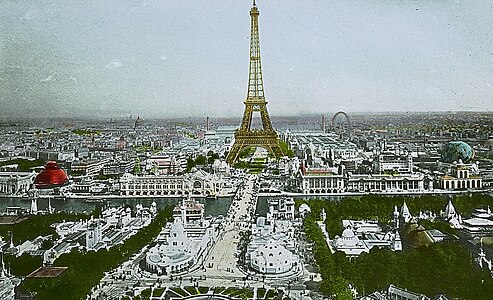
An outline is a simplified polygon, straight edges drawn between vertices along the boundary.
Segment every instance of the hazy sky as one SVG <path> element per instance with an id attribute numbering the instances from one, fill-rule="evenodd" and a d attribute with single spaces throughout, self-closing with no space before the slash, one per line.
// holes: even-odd
<path id="1" fill-rule="evenodd" d="M 133 1 L 111 0 L 92 1 L 80 0 L 1 0 L 0 5 L 0 117 L 19 116 L 112 116 L 139 115 L 147 117 L 202 116 L 241 116 L 247 88 L 251 1 L 246 0 L 210 1 L 188 0 L 137 0 Z M 374 111 L 438 111 L 458 110 L 493 111 L 493 0 L 432 1 L 374 0 L 297 0 L 258 0 L 262 64 L 268 109 L 271 115 L 289 115 L 301 113 L 327 113 L 342 110 L 351 112 Z"/>

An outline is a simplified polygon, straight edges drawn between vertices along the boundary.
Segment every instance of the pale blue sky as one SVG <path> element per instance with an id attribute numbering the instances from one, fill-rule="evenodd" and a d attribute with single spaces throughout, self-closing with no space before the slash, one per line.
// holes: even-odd
<path id="1" fill-rule="evenodd" d="M 150 0 L 128 1 L 5 0 L 0 2 L 0 117 L 17 116 L 122 116 L 131 114 L 152 117 L 197 116 L 241 116 L 247 87 L 250 19 L 249 12 L 252 3 L 246 0 L 212 1 L 183 0 L 179 1 Z M 376 111 L 440 111 L 457 110 L 492 111 L 493 105 L 493 1 L 432 1 L 350 0 L 287 1 L 259 0 L 261 51 L 266 98 L 270 115 L 291 115 L 301 113 L 328 113 L 341 110 L 351 112 Z"/>

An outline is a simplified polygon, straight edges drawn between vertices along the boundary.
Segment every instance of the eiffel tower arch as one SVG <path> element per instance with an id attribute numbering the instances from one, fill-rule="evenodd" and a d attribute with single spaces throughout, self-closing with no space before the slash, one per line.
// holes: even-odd
<path id="1" fill-rule="evenodd" d="M 260 52 L 260 46 L 258 26 L 258 20 L 259 12 L 254 0 L 250 11 L 251 19 L 250 59 L 249 68 L 249 74 L 247 98 L 244 102 L 245 108 L 240 128 L 236 130 L 234 143 L 229 152 L 226 161 L 230 164 L 234 164 L 238 159 L 241 152 L 247 148 L 252 147 L 260 147 L 265 149 L 272 155 L 277 158 L 281 157 L 283 154 L 277 132 L 273 129 L 267 109 L 267 101 L 265 100 L 262 75 Z M 253 113 L 259 113 L 262 125 L 262 129 L 253 129 L 252 126 Z"/>

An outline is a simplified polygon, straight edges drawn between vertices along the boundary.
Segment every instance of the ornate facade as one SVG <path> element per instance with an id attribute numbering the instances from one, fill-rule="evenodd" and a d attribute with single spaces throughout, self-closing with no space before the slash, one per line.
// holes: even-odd
<path id="1" fill-rule="evenodd" d="M 146 254 L 145 263 L 145 269 L 151 272 L 159 274 L 168 274 L 185 272 L 196 266 L 202 256 L 212 248 L 219 234 L 221 226 L 219 219 L 206 220 L 203 215 L 204 211 L 203 205 L 191 199 L 184 199 L 181 204 L 174 209 L 174 222 L 167 225 L 167 226 L 157 238 L 157 242 L 155 246 L 151 247 Z"/>
<path id="2" fill-rule="evenodd" d="M 247 247 L 246 260 L 252 269 L 259 273 L 273 275 L 287 273 L 294 274 L 302 269 L 301 261 L 296 252 L 296 241 L 293 224 L 294 218 L 294 201 L 290 198 L 279 198 L 269 200 L 269 211 L 266 218 L 262 217 L 257 218 L 257 222 L 252 225 L 250 242 Z"/>
<path id="3" fill-rule="evenodd" d="M 230 181 L 220 175 L 210 174 L 201 170 L 194 173 L 179 175 L 154 175 L 136 176 L 129 174 L 125 174 L 120 180 L 120 184 L 121 194 L 127 196 L 181 196 L 186 195 L 215 196 L 226 195 L 233 191 L 233 186 Z"/>
<path id="4" fill-rule="evenodd" d="M 30 188 L 30 187 L 34 180 L 36 173 L 26 172 L 0 172 L 0 195 L 19 195 L 26 194 Z"/>
<path id="5" fill-rule="evenodd" d="M 477 164 L 464 164 L 460 159 L 458 163 L 454 162 L 451 166 L 451 170 L 450 175 L 445 175 L 440 178 L 440 185 L 442 189 L 449 190 L 482 189 L 482 179 L 479 175 L 479 170 Z"/>
<path id="6" fill-rule="evenodd" d="M 373 221 L 365 221 L 343 220 L 343 225 L 345 228 L 340 237 L 336 235 L 334 240 L 330 242 L 330 244 L 334 250 L 344 252 L 349 257 L 354 257 L 359 256 L 362 252 L 368 253 L 374 247 L 384 248 L 389 248 L 393 251 L 402 251 L 402 243 L 398 231 L 383 232 L 378 224 Z"/>
<path id="7" fill-rule="evenodd" d="M 344 179 L 343 175 L 338 173 L 336 168 L 309 168 L 302 167 L 299 172 L 297 178 L 299 188 L 303 194 L 327 194 L 340 193 L 344 192 L 345 186 Z"/>
<path id="8" fill-rule="evenodd" d="M 366 174 L 362 175 L 353 174 L 349 174 L 348 177 L 346 190 L 349 192 L 412 192 L 421 192 L 426 190 L 425 185 L 426 178 L 424 174 L 408 174 L 386 175 L 370 175 Z"/>

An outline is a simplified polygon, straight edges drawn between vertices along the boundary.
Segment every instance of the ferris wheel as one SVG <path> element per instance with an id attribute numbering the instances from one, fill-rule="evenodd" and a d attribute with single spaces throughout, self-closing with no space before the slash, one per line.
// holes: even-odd
<path id="1" fill-rule="evenodd" d="M 335 131 L 344 131 L 351 128 L 351 124 L 350 120 L 348 116 L 345 112 L 341 111 L 340 111 L 335 114 L 334 115 L 331 122 L 331 128 Z"/>

